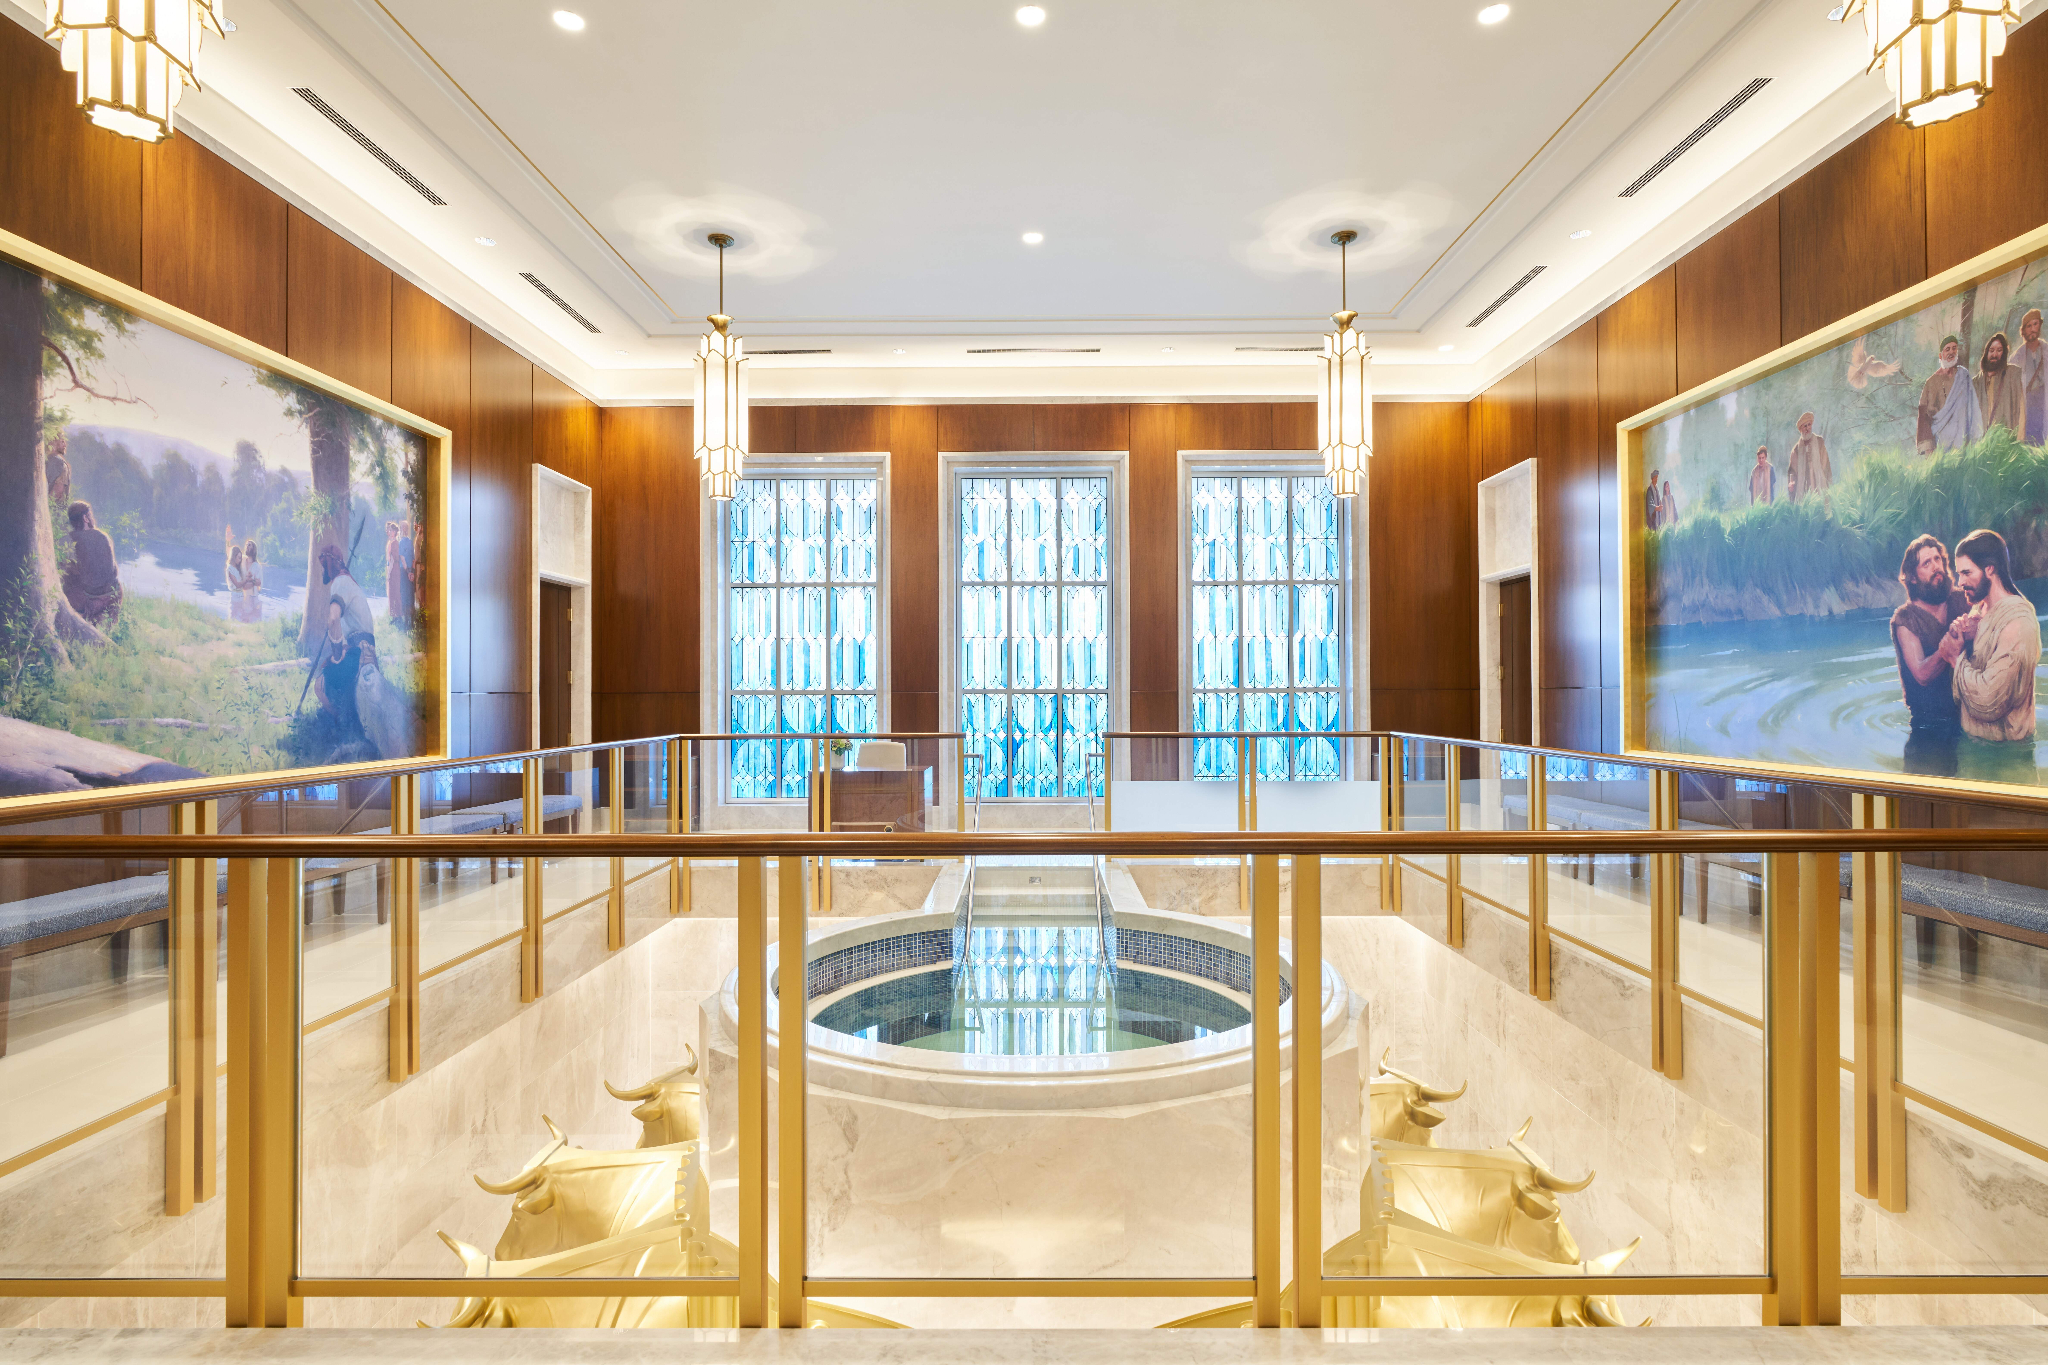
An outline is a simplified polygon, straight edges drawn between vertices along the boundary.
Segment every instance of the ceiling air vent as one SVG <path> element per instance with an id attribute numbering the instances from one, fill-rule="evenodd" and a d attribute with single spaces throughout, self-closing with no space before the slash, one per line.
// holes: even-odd
<path id="1" fill-rule="evenodd" d="M 292 91 L 434 206 L 446 206 L 447 202 L 374 141 L 309 88 L 295 87 Z"/>
<path id="2" fill-rule="evenodd" d="M 1016 347 L 1014 348 L 969 348 L 966 353 L 972 355 L 1009 354 L 1100 354 L 1100 347 L 1078 348 Z"/>
<path id="3" fill-rule="evenodd" d="M 831 348 L 785 348 L 781 349 L 755 349 L 745 352 L 749 357 L 832 354 Z"/>
<path id="4" fill-rule="evenodd" d="M 1619 197 L 1630 198 L 1634 196 L 1770 83 L 1768 77 L 1753 80 L 1695 129 L 1620 193 Z"/>
<path id="5" fill-rule="evenodd" d="M 600 329 L 554 290 L 530 272 L 521 272 L 521 277 L 547 298 L 554 303 L 589 332 L 593 334 L 600 334 Z"/>
<path id="6" fill-rule="evenodd" d="M 1245 345 L 1233 347 L 1235 352 L 1262 352 L 1293 353 L 1297 352 L 1318 353 L 1324 349 L 1320 346 L 1281 346 Z"/>
<path id="7" fill-rule="evenodd" d="M 1539 265 L 1531 269 L 1477 315 L 1467 324 L 1468 328 L 1477 328 L 1530 283 L 1548 267 Z"/>

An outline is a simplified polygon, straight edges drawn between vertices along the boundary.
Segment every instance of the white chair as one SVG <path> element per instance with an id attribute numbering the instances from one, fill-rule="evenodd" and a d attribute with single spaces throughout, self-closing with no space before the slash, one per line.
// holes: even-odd
<path id="1" fill-rule="evenodd" d="M 906 751 L 903 743 L 892 741 L 864 741 L 857 746 L 854 753 L 854 767 L 865 770 L 903 770 L 906 766 Z"/>

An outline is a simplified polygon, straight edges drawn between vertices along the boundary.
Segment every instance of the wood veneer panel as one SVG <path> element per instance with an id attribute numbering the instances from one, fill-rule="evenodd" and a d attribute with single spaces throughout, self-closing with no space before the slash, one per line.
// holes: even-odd
<path id="1" fill-rule="evenodd" d="M 388 268 L 293 206 L 288 209 L 288 355 L 329 376 L 387 401 L 392 395 L 392 332 L 393 274 Z"/>
<path id="2" fill-rule="evenodd" d="M 143 290 L 259 344 L 281 352 L 287 348 L 287 206 L 281 198 L 191 138 L 178 135 L 144 150 L 142 164 L 141 277 Z"/>
<path id="3" fill-rule="evenodd" d="M 1270 435 L 1271 449 L 1310 451 L 1316 449 L 1317 404 L 1313 403 L 1289 402 L 1273 404 L 1271 410 L 1272 427 Z"/>
<path id="4" fill-rule="evenodd" d="M 598 446 L 598 408 L 556 377 L 536 367 L 533 374 L 534 431 L 534 460 L 552 470 L 587 485 L 592 482 Z"/>
<path id="5" fill-rule="evenodd" d="M 1129 477 L 1129 675 L 1132 694 L 1145 693 L 1178 694 L 1181 645 L 1180 539 L 1178 453 L 1174 443 L 1178 416 L 1171 405 L 1137 405 L 1128 418 Z"/>
<path id="6" fill-rule="evenodd" d="M 892 691 L 889 726 L 893 730 L 911 733 L 932 733 L 939 729 L 940 712 L 937 693 Z"/>
<path id="7" fill-rule="evenodd" d="M 1928 272 L 1927 183 L 1923 134 L 1887 119 L 1780 192 L 1781 341 L 1789 343 L 1923 280 Z"/>
<path id="8" fill-rule="evenodd" d="M 532 690 L 531 627 L 531 467 L 534 461 L 534 367 L 525 358 L 480 328 L 471 328 L 470 589 L 471 688 L 478 693 L 524 693 Z"/>
<path id="9" fill-rule="evenodd" d="M 938 721 L 939 651 L 953 646 L 940 636 L 941 555 L 950 548 L 939 534 L 940 498 L 938 456 L 942 409 L 926 406 L 889 406 L 888 448 L 890 456 L 888 544 L 889 550 L 890 674 L 892 724 L 899 729 L 935 728 Z M 929 717 L 912 724 L 907 709 L 923 706 L 911 698 L 926 695 L 933 699 Z"/>
<path id="10" fill-rule="evenodd" d="M 1600 486 L 1599 370 L 1598 321 L 1589 321 L 1548 348 L 1535 361 L 1534 453 L 1537 459 L 1537 655 L 1541 684 L 1546 687 L 1597 687 L 1600 682 L 1601 557 Z"/>
<path id="11" fill-rule="evenodd" d="M 1981 109 L 1929 127 L 1925 133 L 1926 201 L 1926 272 L 1936 274 L 2048 222 L 2048 182 L 2030 156 L 2026 136 L 2048 119 L 2048 24 L 2029 23 L 2010 35 L 2006 51 L 1995 62 L 1995 88 Z"/>
<path id="12" fill-rule="evenodd" d="M 1025 451 L 1036 449 L 1034 404 L 949 404 L 937 408 L 937 450 L 953 453 Z"/>
<path id="13" fill-rule="evenodd" d="M 1535 428 L 1538 387 L 1536 362 L 1532 360 L 1503 378 L 1481 396 L 1480 426 L 1477 430 L 1478 474 L 1482 480 L 1535 455 Z"/>
<path id="14" fill-rule="evenodd" d="M 1372 693 L 1372 728 L 1452 738 L 1477 738 L 1477 693 L 1475 689 L 1375 689 Z"/>
<path id="15" fill-rule="evenodd" d="M 1382 403 L 1375 406 L 1375 446 L 1369 514 L 1372 680 L 1376 724 L 1381 693 L 1477 689 L 1475 490 L 1469 476 L 1469 409 L 1464 403 Z"/>
<path id="16" fill-rule="evenodd" d="M 844 405 L 752 406 L 749 417 L 751 449 L 763 454 L 810 453 L 869 453 L 887 450 L 889 423 L 888 408 L 880 405 Z"/>
<path id="17" fill-rule="evenodd" d="M 1615 474 L 1616 424 L 1676 395 L 1675 272 L 1669 268 L 1611 306 L 1598 317 L 1600 410 L 1598 474 L 1602 507 L 1597 521 L 1601 559 L 1601 686 L 1621 686 L 1618 532 L 1616 528 Z M 1627 496 L 1637 495 L 1641 489 L 1628 489 Z"/>
<path id="18" fill-rule="evenodd" d="M 601 693 L 593 696 L 594 742 L 604 742 L 680 733 L 716 732 L 723 729 L 718 717 L 701 715 L 699 693 Z"/>
<path id="19" fill-rule="evenodd" d="M 76 106 L 76 78 L 62 70 L 57 49 L 14 22 L 0 21 L 0 227 L 131 285 L 142 286 L 142 143 L 96 128 Z"/>
<path id="20" fill-rule="evenodd" d="M 1273 403 L 1187 403 L 1175 406 L 1178 420 L 1176 443 L 1179 450 L 1264 450 L 1273 448 Z"/>
<path id="21" fill-rule="evenodd" d="M 600 417 L 600 460 L 593 491 L 593 692 L 605 696 L 697 694 L 699 683 L 699 480 L 691 457 L 692 413 L 688 407 L 603 408 Z"/>
<path id="22" fill-rule="evenodd" d="M 470 713 L 468 755 L 487 755 L 521 751 L 531 748 L 530 710 L 533 700 L 529 693 L 475 692 L 467 697 Z"/>
<path id="23" fill-rule="evenodd" d="M 1126 451 L 1130 444 L 1130 406 L 1122 404 L 1066 404 L 1037 406 L 1032 409 L 1034 435 L 1032 448 L 1045 451 Z"/>
<path id="24" fill-rule="evenodd" d="M 1677 390 L 1684 392 L 1778 348 L 1781 343 L 1780 212 L 1776 196 L 1724 228 L 1674 264 Z"/>
<path id="25" fill-rule="evenodd" d="M 1601 688 L 1559 688 L 1545 687 L 1540 690 L 1541 725 L 1540 742 L 1546 746 L 1598 752 L 1606 750 L 1601 723 Z"/>
<path id="26" fill-rule="evenodd" d="M 449 555 L 449 674 L 451 690 L 466 694 L 471 688 L 470 651 L 470 323 L 409 282 L 399 278 L 392 289 L 393 402 L 402 409 L 449 428 L 453 434 L 448 495 Z M 431 577 L 437 558 L 424 544 L 419 559 L 424 600 L 432 600 Z"/>

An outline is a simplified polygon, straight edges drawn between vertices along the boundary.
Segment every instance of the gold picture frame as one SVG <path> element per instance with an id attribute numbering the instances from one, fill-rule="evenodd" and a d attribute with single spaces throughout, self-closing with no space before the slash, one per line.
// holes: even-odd
<path id="1" fill-rule="evenodd" d="M 1621 756 L 1764 781 L 1815 781 L 1873 791 L 1994 798 L 2000 805 L 2048 806 L 2048 788 L 1934 775 L 1806 765 L 1761 759 L 1737 759 L 1653 748 L 1648 745 L 1649 680 L 1646 566 L 1644 560 L 1645 500 L 1642 496 L 1645 432 L 1670 419 L 1695 410 L 1940 303 L 2048 255 L 2048 227 L 2043 227 L 1984 253 L 1617 424 L 1617 490 L 1622 638 Z"/>
<path id="2" fill-rule="evenodd" d="M 0 816 L 12 821 L 27 815 L 61 815 L 69 806 L 105 806 L 111 798 L 126 806 L 204 800 L 223 792 L 272 785 L 293 785 L 375 777 L 450 760 L 450 514 L 453 433 L 441 426 L 15 234 L 0 229 L 0 262 L 41 276 L 241 362 L 333 398 L 416 435 L 427 443 L 420 463 L 430 486 L 432 543 L 419 565 L 433 575 L 430 595 L 422 584 L 420 608 L 431 611 L 430 658 L 414 666 L 413 680 L 430 684 L 432 715 L 420 733 L 432 743 L 426 751 L 396 759 L 242 772 L 223 776 L 0 797 Z"/>

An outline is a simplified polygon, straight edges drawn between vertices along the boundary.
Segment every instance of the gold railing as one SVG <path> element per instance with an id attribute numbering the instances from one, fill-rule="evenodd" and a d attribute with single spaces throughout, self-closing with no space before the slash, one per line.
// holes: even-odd
<path id="1" fill-rule="evenodd" d="M 307 1277 L 299 1265 L 302 863 L 306 858 L 728 858 L 738 860 L 738 1118 L 740 1194 L 738 1274 L 718 1277 L 521 1279 L 520 1295 L 736 1294 L 741 1325 L 765 1326 L 772 1272 L 781 1326 L 803 1325 L 805 1295 L 920 1297 L 1251 1297 L 1259 1325 L 1279 1326 L 1286 1283 L 1295 1283 L 1297 1325 L 1317 1326 L 1324 1297 L 1555 1294 L 1557 1278 L 1442 1279 L 1322 1275 L 1321 1113 L 1316 1084 L 1297 1086 L 1290 1114 L 1282 1115 L 1279 861 L 1292 860 L 1295 979 L 1318 980 L 1322 969 L 1321 863 L 1328 858 L 1671 856 L 1743 852 L 1763 857 L 1766 994 L 1763 1024 L 1769 1263 L 1764 1275 L 1601 1277 L 1602 1294 L 1762 1295 L 1767 1323 L 1839 1322 L 1842 1293 L 2048 1293 L 2048 1275 L 1843 1276 L 1839 1251 L 1836 965 L 1833 858 L 1843 852 L 1863 860 L 1931 849 L 2048 850 L 2048 833 L 2026 830 L 1915 831 L 1879 828 L 1825 832 L 1390 832 L 1358 835 L 898 834 L 886 839 L 891 855 L 932 858 L 1053 852 L 1118 857 L 1248 857 L 1252 863 L 1253 1213 L 1251 1274 L 1197 1279 L 969 1279 L 811 1276 L 807 1273 L 804 1142 L 807 1090 L 801 1057 L 768 1071 L 766 944 L 772 922 L 782 943 L 806 942 L 805 859 L 872 855 L 874 837 L 830 834 L 630 834 L 451 836 L 28 835 L 5 840 L 0 856 L 228 861 L 226 1275 L 219 1279 L 16 1278 L 0 1282 L 7 1295 L 222 1297 L 231 1325 L 295 1325 L 307 1298 L 471 1295 L 478 1282 L 456 1277 Z M 1319 1011 L 1296 1009 L 1291 1039 L 1296 1057 L 1322 1055 Z M 805 992 L 786 990 L 775 1003 L 781 1038 L 803 1036 Z M 1283 1188 L 1283 1118 L 1291 1119 L 1294 1188 Z M 774 1086 L 779 1146 L 771 1160 L 768 1097 Z M 1296 1224 L 1291 1257 L 1281 1237 L 1289 1205 Z M 768 1256 L 771 1213 L 780 1236 L 775 1265 Z M 768 859 L 780 866 L 772 892 L 765 877 Z"/>

